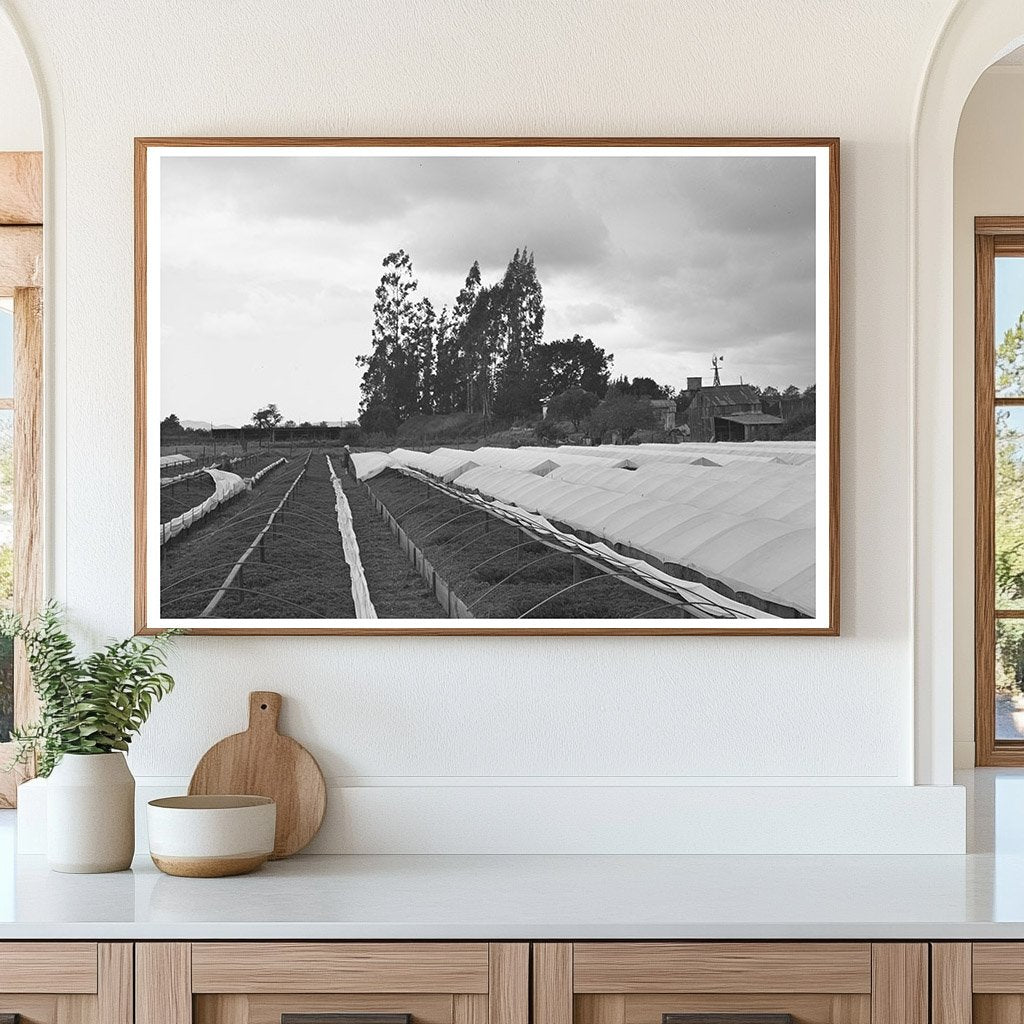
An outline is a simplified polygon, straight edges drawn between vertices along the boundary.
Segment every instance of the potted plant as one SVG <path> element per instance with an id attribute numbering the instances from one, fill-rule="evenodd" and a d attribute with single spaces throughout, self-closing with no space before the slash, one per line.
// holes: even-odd
<path id="1" fill-rule="evenodd" d="M 78 873 L 119 871 L 129 867 L 134 853 L 134 779 L 123 756 L 133 737 L 150 715 L 153 704 L 173 689 L 173 678 L 162 670 L 173 630 L 152 638 L 134 638 L 113 642 L 81 659 L 76 655 L 73 643 L 63 626 L 57 606 L 51 602 L 35 620 L 25 623 L 13 612 L 0 613 L 0 634 L 22 640 L 40 708 L 38 721 L 11 733 L 18 750 L 13 765 L 35 758 L 38 776 L 47 777 L 47 859 L 52 870 Z"/>

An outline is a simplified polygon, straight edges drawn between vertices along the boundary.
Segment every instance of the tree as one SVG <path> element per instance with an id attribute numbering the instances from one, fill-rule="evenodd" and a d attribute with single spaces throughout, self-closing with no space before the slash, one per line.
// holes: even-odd
<path id="1" fill-rule="evenodd" d="M 277 426 L 281 423 L 283 418 L 276 404 L 271 403 L 255 412 L 252 417 L 252 421 L 254 425 L 261 429 L 271 429 Z"/>
<path id="2" fill-rule="evenodd" d="M 760 393 L 761 407 L 764 413 L 775 415 L 781 415 L 781 400 L 782 396 L 778 389 L 770 385 L 764 388 Z"/>
<path id="3" fill-rule="evenodd" d="M 566 391 L 553 397 L 549 403 L 547 411 L 547 418 L 551 420 L 567 419 L 571 421 L 575 430 L 579 430 L 580 424 L 598 405 L 600 401 L 596 395 L 580 387 L 572 387 Z"/>
<path id="4" fill-rule="evenodd" d="M 545 418 L 536 423 L 534 429 L 534 433 L 537 439 L 546 443 L 553 443 L 563 439 L 564 433 L 560 424 L 549 418 Z"/>
<path id="5" fill-rule="evenodd" d="M 577 332 L 572 338 L 537 344 L 534 354 L 534 378 L 541 398 L 559 394 L 575 387 L 581 388 L 602 398 L 608 390 L 611 358 L 589 338 L 585 339 Z"/>
<path id="6" fill-rule="evenodd" d="M 787 398 L 792 398 L 799 397 L 801 393 L 799 388 L 792 384 L 789 384 L 782 394 L 782 397 Z"/>
<path id="7" fill-rule="evenodd" d="M 396 416 L 403 419 L 417 411 L 418 397 L 416 391 L 420 371 L 416 365 L 415 316 L 413 294 L 418 286 L 413 274 L 411 259 L 403 250 L 387 254 L 382 263 L 384 271 L 375 293 L 373 312 L 374 320 L 371 336 L 371 352 L 357 357 L 357 365 L 365 368 L 360 387 L 362 395 L 360 410 L 364 410 L 375 404 L 390 407 Z"/>
<path id="8" fill-rule="evenodd" d="M 464 285 L 456 299 L 452 313 L 451 328 L 452 363 L 461 364 L 459 387 L 453 389 L 453 410 L 461 405 L 467 412 L 473 412 L 475 387 L 479 372 L 476 355 L 472 350 L 473 346 L 467 330 L 467 325 L 483 289 L 479 264 L 475 260 L 467 275 Z"/>
<path id="9" fill-rule="evenodd" d="M 1001 408 L 996 412 L 995 435 L 995 545 L 996 607 L 1013 607 L 1024 599 L 1024 517 L 1020 514 L 1024 505 L 1024 428 L 1017 417 L 1016 410 Z M 1024 395 L 1024 312 L 1015 325 L 1007 330 L 996 350 L 996 390 L 1001 395 Z M 1007 632 L 1004 643 L 1010 643 Z"/>
<path id="10" fill-rule="evenodd" d="M 1012 690 L 1021 691 L 1024 680 L 1024 632 L 1017 628 L 1014 620 L 996 619 L 996 641 L 998 654 L 996 666 L 996 682 L 997 690 Z"/>
<path id="11" fill-rule="evenodd" d="M 359 420 L 361 429 L 368 434 L 377 434 L 394 435 L 398 428 L 398 422 L 392 410 L 382 405 L 372 405 L 360 413 Z"/>
<path id="12" fill-rule="evenodd" d="M 493 365 L 494 409 L 499 416 L 511 417 L 535 411 L 540 405 L 534 374 L 534 356 L 537 345 L 541 343 L 545 310 L 542 291 L 536 272 L 533 254 L 523 249 L 516 250 L 493 296 L 492 311 L 497 318 L 495 350 L 488 354 Z"/>
<path id="13" fill-rule="evenodd" d="M 443 306 L 436 320 L 434 331 L 435 342 L 434 350 L 433 400 L 435 413 L 448 414 L 458 411 L 464 404 L 464 388 L 457 333 L 447 307 Z"/>
<path id="14" fill-rule="evenodd" d="M 464 362 L 467 394 L 467 412 L 476 412 L 489 419 L 493 413 L 493 354 L 496 350 L 498 318 L 495 314 L 495 307 L 498 297 L 494 287 L 481 287 L 459 333 L 459 344 Z"/>
<path id="15" fill-rule="evenodd" d="M 995 606 L 1005 608 L 1021 607 L 1024 596 L 1024 516 L 1020 513 L 1024 505 L 1024 427 L 1017 417 L 1017 410 L 1003 407 L 996 411 L 995 436 Z M 1024 396 L 1024 311 L 1013 326 L 1007 330 L 996 349 L 995 368 L 995 393 L 1004 396 Z M 1022 691 L 1024 681 L 1024 633 L 1012 621 L 1000 619 L 996 621 L 996 643 L 997 649 L 996 682 L 998 689 Z"/>
<path id="16" fill-rule="evenodd" d="M 658 384 L 650 377 L 634 377 L 631 383 L 629 393 L 638 398 L 661 399 L 667 397 L 666 393 L 667 389 Z"/>
<path id="17" fill-rule="evenodd" d="M 183 432 L 183 428 L 177 415 L 172 413 L 163 419 L 160 424 L 160 430 L 161 436 L 174 436 Z"/>
<path id="18" fill-rule="evenodd" d="M 627 441 L 637 430 L 656 430 L 659 425 L 659 419 L 648 398 L 639 398 L 623 392 L 617 386 L 611 386 L 604 400 L 594 409 L 589 418 L 588 425 L 591 437 L 599 443 L 614 433 L 618 433 L 622 441 Z"/>
<path id="19" fill-rule="evenodd" d="M 650 377 L 635 377 L 631 380 L 626 376 L 621 376 L 613 382 L 613 386 L 622 394 L 630 395 L 637 398 L 662 399 L 669 397 L 672 392 L 670 387 L 660 385 Z"/>
<path id="20" fill-rule="evenodd" d="M 434 349 L 435 329 L 435 315 L 433 306 L 428 297 L 423 297 L 414 307 L 408 363 L 413 379 L 412 383 L 415 393 L 415 410 L 426 415 L 434 412 L 434 396 L 435 353 Z"/>
<path id="21" fill-rule="evenodd" d="M 1015 325 L 1005 331 L 1003 339 L 997 347 L 995 360 L 996 394 L 1003 396 L 1024 396 L 1024 311 L 1018 318 Z"/>

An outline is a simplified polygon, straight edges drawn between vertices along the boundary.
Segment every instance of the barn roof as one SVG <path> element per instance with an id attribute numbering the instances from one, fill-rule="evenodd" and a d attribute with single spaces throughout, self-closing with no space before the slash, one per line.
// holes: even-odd
<path id="1" fill-rule="evenodd" d="M 781 424 L 785 421 L 782 418 L 769 414 L 753 412 L 751 413 L 745 413 L 741 412 L 718 416 L 717 418 L 730 422 L 747 425 L 772 424 Z"/>
<path id="2" fill-rule="evenodd" d="M 695 402 L 702 400 L 712 405 L 730 405 L 759 404 L 760 398 L 750 385 L 721 385 L 702 389 L 695 398 Z"/>

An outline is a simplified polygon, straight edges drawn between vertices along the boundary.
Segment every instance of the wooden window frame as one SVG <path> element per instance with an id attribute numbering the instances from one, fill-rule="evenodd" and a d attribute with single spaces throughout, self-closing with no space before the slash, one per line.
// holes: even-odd
<path id="1" fill-rule="evenodd" d="M 1002 256 L 1024 257 L 1024 216 L 1014 217 L 979 217 L 975 219 L 975 725 L 976 765 L 981 766 L 1024 766 L 1024 741 L 996 739 L 995 730 L 995 632 L 997 619 L 1024 619 L 1024 610 L 997 610 L 995 606 L 995 417 L 997 408 L 1024 407 L 1024 397 L 997 398 L 995 392 L 995 260 Z"/>
<path id="2" fill-rule="evenodd" d="M 13 396 L 0 396 L 0 409 L 14 410 L 14 587 L 13 602 L 15 610 L 25 618 L 35 614 L 41 607 L 43 591 L 43 478 L 42 474 L 43 412 L 43 300 L 42 153 L 0 153 L 0 297 L 14 299 Z M 24 651 L 19 643 L 15 651 L 14 678 L 14 721 L 16 726 L 35 720 L 38 710 Z M 14 743 L 0 743 L 0 807 L 15 807 L 18 784 L 33 774 L 33 765 L 22 766 L 12 772 L 3 771 L 15 755 Z"/>

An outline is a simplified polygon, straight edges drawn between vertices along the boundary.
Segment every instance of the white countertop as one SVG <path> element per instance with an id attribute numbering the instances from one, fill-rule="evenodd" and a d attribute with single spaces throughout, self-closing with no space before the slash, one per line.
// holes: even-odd
<path id="1" fill-rule="evenodd" d="M 269 864 L 256 874 L 230 879 L 190 880 L 161 875 L 147 858 L 137 858 L 132 871 L 106 875 L 61 875 L 49 871 L 42 856 L 14 857 L 13 812 L 0 812 L 0 939 L 59 938 L 122 939 L 715 939 L 1024 939 L 1024 772 L 977 771 L 959 780 L 968 786 L 971 854 L 964 856 L 310 856 Z"/>
<path id="2" fill-rule="evenodd" d="M 54 875 L 39 857 L 20 858 L 12 891 L 0 895 L 0 938 L 213 939 L 526 939 L 649 938 L 653 939 L 902 938 L 1024 938 L 1024 856 L 883 856 L 879 857 L 459 856 L 303 857 L 268 865 L 256 874 L 233 879 L 196 880 L 167 877 L 142 860 L 133 871 L 101 876 Z"/>

